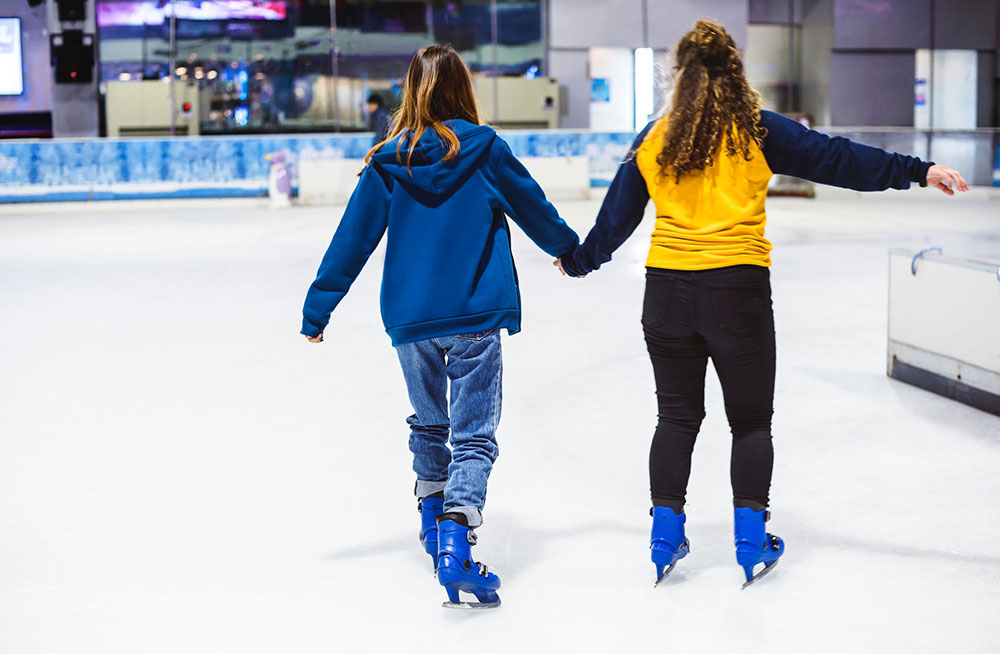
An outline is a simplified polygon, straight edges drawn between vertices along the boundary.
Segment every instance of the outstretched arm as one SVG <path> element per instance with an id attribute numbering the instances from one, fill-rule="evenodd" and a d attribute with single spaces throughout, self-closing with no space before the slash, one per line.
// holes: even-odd
<path id="1" fill-rule="evenodd" d="M 575 231 L 567 225 L 553 205 L 546 198 L 544 192 L 520 161 L 514 156 L 507 144 L 498 138 L 496 146 L 501 149 L 495 172 L 496 184 L 505 202 L 504 211 L 531 239 L 534 243 L 551 256 L 557 257 L 573 250 L 579 243 L 579 238 Z"/>
<path id="2" fill-rule="evenodd" d="M 654 123 L 650 123 L 634 141 L 628 157 L 620 166 L 603 202 L 595 223 L 583 244 L 573 252 L 560 258 L 555 264 L 566 274 L 575 277 L 582 277 L 609 261 L 616 249 L 622 245 L 640 224 L 649 198 L 647 187 L 636 162 L 635 152 L 642 143 Z"/>
<path id="3" fill-rule="evenodd" d="M 842 137 L 831 137 L 805 127 L 796 121 L 771 111 L 761 111 L 761 124 L 768 130 L 761 149 L 772 172 L 797 177 L 819 183 L 862 191 L 880 191 L 892 188 L 905 190 L 914 182 L 924 186 L 929 184 L 953 194 L 943 182 L 952 182 L 958 190 L 968 190 L 965 180 L 955 171 L 915 157 L 893 153 L 877 148 L 856 143 Z"/>
<path id="4" fill-rule="evenodd" d="M 312 342 L 322 342 L 322 334 L 328 324 L 330 315 L 345 295 L 381 239 L 387 227 L 389 191 L 384 180 L 372 163 L 363 170 L 358 184 L 349 201 L 344 214 L 319 268 L 316 278 L 308 290 L 303 310 L 302 333 Z"/>

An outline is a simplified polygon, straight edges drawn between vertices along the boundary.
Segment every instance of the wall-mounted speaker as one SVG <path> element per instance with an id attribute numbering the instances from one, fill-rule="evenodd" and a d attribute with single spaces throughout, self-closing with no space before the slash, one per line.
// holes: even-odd
<path id="1" fill-rule="evenodd" d="M 69 30 L 51 36 L 51 53 L 52 63 L 55 69 L 55 83 L 72 83 L 87 84 L 92 82 L 95 62 L 94 35 L 86 34 L 79 30 Z"/>
<path id="2" fill-rule="evenodd" d="M 84 21 L 86 18 L 86 8 L 88 0 L 56 0 L 58 7 L 58 14 L 60 22 L 71 22 Z"/>

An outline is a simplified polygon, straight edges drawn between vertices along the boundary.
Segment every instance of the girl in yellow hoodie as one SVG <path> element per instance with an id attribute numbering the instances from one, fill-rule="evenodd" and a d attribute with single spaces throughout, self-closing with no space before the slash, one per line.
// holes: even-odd
<path id="1" fill-rule="evenodd" d="M 773 455 L 771 435 L 775 368 L 775 338 L 769 277 L 771 243 L 764 237 L 767 184 L 774 173 L 862 191 L 909 188 L 912 183 L 934 186 L 948 194 L 969 188 L 960 174 L 944 166 L 823 135 L 778 114 L 760 109 L 759 95 L 747 84 L 739 51 L 724 27 L 704 19 L 677 44 L 677 81 L 669 113 L 642 130 L 611 185 L 593 229 L 580 247 L 555 262 L 566 274 L 579 278 L 600 267 L 640 224 L 648 200 L 655 202 L 657 218 L 647 262 L 647 278 L 642 323 L 655 378 L 659 420 L 652 441 L 649 465 L 653 523 L 650 547 L 659 582 L 690 550 L 684 531 L 684 506 L 692 452 L 704 413 L 704 378 L 709 357 L 718 372 L 733 438 L 731 467 L 737 559 L 749 583 L 775 566 L 785 547 L 781 539 L 765 531 Z M 765 566 L 755 577 L 753 571 L 759 563 Z"/>

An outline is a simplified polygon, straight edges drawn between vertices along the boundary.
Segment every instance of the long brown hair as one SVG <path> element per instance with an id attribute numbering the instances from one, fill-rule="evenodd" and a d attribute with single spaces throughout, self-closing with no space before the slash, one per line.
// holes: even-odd
<path id="1" fill-rule="evenodd" d="M 375 145 L 368 153 L 365 159 L 367 165 L 375 152 L 387 142 L 405 132 L 410 132 L 399 140 L 396 150 L 397 162 L 402 162 L 401 151 L 405 141 L 410 143 L 406 163 L 409 170 L 414 147 L 429 127 L 447 144 L 448 150 L 442 161 L 449 161 L 460 153 L 460 143 L 453 131 L 442 123 L 449 119 L 463 119 L 474 124 L 481 124 L 469 69 L 452 47 L 448 45 L 432 45 L 419 50 L 411 60 L 406 78 L 402 103 L 395 115 L 393 124 L 387 139 Z"/>
<path id="2" fill-rule="evenodd" d="M 711 20 L 703 19 L 678 42 L 676 53 L 676 80 L 663 148 L 657 157 L 663 176 L 672 174 L 677 182 L 685 176 L 711 166 L 724 137 L 728 156 L 734 157 L 738 153 L 746 160 L 751 159 L 750 142 L 760 145 L 766 133 L 760 122 L 760 96 L 750 86 L 745 76 L 742 59 L 733 39 L 722 26 Z"/>

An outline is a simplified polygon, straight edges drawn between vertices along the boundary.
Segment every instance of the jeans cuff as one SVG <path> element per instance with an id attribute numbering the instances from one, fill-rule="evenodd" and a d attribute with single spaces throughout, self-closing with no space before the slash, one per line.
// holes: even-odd
<path id="1" fill-rule="evenodd" d="M 444 508 L 444 512 L 459 513 L 464 515 L 468 522 L 469 527 L 473 529 L 482 525 L 483 521 L 481 511 L 477 507 L 471 506 L 448 507 L 447 504 Z"/>
<path id="2" fill-rule="evenodd" d="M 416 497 L 421 499 L 429 496 L 435 493 L 443 491 L 447 484 L 447 480 L 441 481 L 437 481 L 417 480 L 414 491 Z"/>

